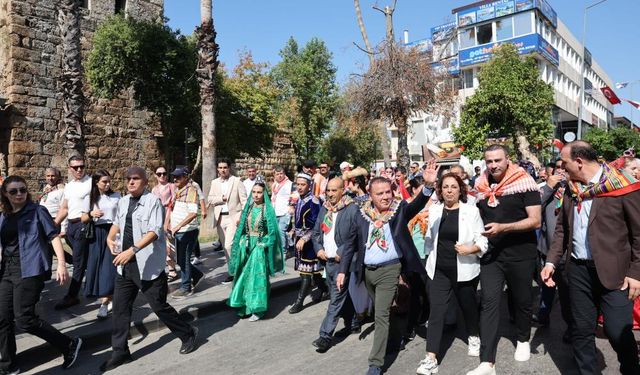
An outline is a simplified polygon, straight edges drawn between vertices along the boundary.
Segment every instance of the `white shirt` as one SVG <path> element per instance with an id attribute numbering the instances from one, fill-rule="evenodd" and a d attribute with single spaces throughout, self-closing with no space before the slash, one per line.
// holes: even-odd
<path id="1" fill-rule="evenodd" d="M 337 245 L 335 241 L 335 229 L 336 225 L 337 213 L 331 212 L 327 212 L 327 215 L 331 215 L 333 223 L 328 233 L 323 234 L 323 247 L 327 258 L 335 258 L 337 254 Z"/>
<path id="2" fill-rule="evenodd" d="M 367 244 L 367 248 L 365 252 L 364 265 L 377 265 L 394 260 L 399 258 L 395 246 L 392 236 L 391 230 L 388 222 L 383 225 L 384 237 L 388 244 L 388 248 L 385 252 L 379 247 L 377 241 L 372 244 L 371 247 L 368 247 L 369 241 L 371 237 L 374 226 L 371 222 L 369 226 Z"/>
<path id="3" fill-rule="evenodd" d="M 223 195 L 227 200 L 228 202 L 229 197 L 229 193 L 231 186 L 230 179 L 222 180 L 221 178 L 221 190 Z M 228 213 L 230 211 L 229 210 L 227 203 L 223 204 L 221 208 L 221 212 L 224 213 L 224 212 Z"/>
<path id="4" fill-rule="evenodd" d="M 573 238 L 572 236 L 573 249 L 572 256 L 577 259 L 592 259 L 592 255 L 588 238 L 588 229 L 589 217 L 593 199 L 581 201 L 581 209 L 578 213 L 577 205 L 573 208 L 574 212 L 573 225 Z M 599 170 L 589 182 L 592 183 L 598 183 L 602 175 L 603 171 L 602 166 Z"/>
<path id="5" fill-rule="evenodd" d="M 43 195 L 39 203 L 47 209 L 52 218 L 56 217 L 60 208 L 62 201 L 64 197 L 64 188 L 60 188 Z"/>
<path id="6" fill-rule="evenodd" d="M 252 180 L 248 178 L 243 181 L 243 183 L 248 197 L 249 195 L 250 197 L 252 190 L 252 189 L 255 184 L 255 178 Z"/>
<path id="7" fill-rule="evenodd" d="M 82 179 L 69 181 L 64 188 L 64 197 L 67 201 L 68 213 L 67 219 L 71 220 L 74 219 L 79 219 L 83 213 L 88 213 L 90 204 L 91 181 L 91 177 L 85 175 Z"/>
<path id="8" fill-rule="evenodd" d="M 170 221 L 172 228 L 179 224 L 190 214 L 199 214 L 199 199 L 197 189 L 192 185 L 187 185 L 182 189 L 178 189 L 176 193 L 177 198 L 175 199 L 173 208 L 170 215 Z M 199 220 L 196 218 L 178 230 L 178 233 L 199 229 Z"/>
<path id="9" fill-rule="evenodd" d="M 118 202 L 121 197 L 120 193 L 115 192 L 108 196 L 103 194 L 99 197 L 98 203 L 93 206 L 103 212 L 103 216 L 97 219 L 94 219 L 96 225 L 105 224 L 112 224 L 116 219 L 117 210 L 118 206 Z"/>
<path id="10" fill-rule="evenodd" d="M 292 190 L 292 181 L 287 180 L 284 184 L 278 191 L 275 197 L 274 209 L 277 217 L 283 216 L 288 214 L 289 203 Z"/>

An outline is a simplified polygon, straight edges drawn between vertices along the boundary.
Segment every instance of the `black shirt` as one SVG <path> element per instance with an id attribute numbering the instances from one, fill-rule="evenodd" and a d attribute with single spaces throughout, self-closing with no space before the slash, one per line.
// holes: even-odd
<path id="1" fill-rule="evenodd" d="M 140 197 L 130 197 L 128 209 L 126 217 L 125 226 L 123 233 L 123 243 L 122 250 L 124 251 L 128 249 L 134 245 L 133 231 L 132 226 L 132 216 L 135 209 L 138 203 L 139 203 Z"/>
<path id="2" fill-rule="evenodd" d="M 0 239 L 2 246 L 2 256 L 5 257 L 19 256 L 18 220 L 18 216 L 20 215 L 21 211 L 17 212 L 19 213 L 14 213 L 5 215 L 4 224 L 0 233 Z"/>
<path id="3" fill-rule="evenodd" d="M 488 253 L 481 258 L 482 263 L 486 263 L 494 260 L 511 261 L 531 260 L 537 258 L 537 238 L 535 230 L 521 232 L 514 232 L 504 233 L 488 239 L 489 245 Z M 525 207 L 532 206 L 541 205 L 541 197 L 539 191 L 532 191 L 530 192 L 518 193 L 504 196 L 496 197 L 499 203 L 496 207 L 492 207 L 488 206 L 488 199 L 480 200 L 477 204 L 485 224 L 493 223 L 511 223 L 523 220 L 528 217 Z"/>
<path id="4" fill-rule="evenodd" d="M 457 273 L 457 253 L 455 249 L 455 245 L 458 240 L 459 234 L 459 208 L 451 210 L 444 208 L 443 211 L 439 227 L 437 250 L 436 269 L 448 273 L 453 272 Z"/>

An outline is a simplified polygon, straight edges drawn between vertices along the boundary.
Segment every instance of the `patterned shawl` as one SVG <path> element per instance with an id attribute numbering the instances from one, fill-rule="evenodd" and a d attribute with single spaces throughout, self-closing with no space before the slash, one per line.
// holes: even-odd
<path id="1" fill-rule="evenodd" d="M 369 223 L 375 225 L 370 236 L 367 247 L 370 248 L 375 243 L 377 243 L 379 248 L 383 251 L 387 252 L 389 245 L 385 238 L 383 227 L 395 214 L 403 198 L 395 196 L 389 209 L 383 213 L 379 213 L 375 208 L 371 200 L 366 201 L 360 209 L 362 215 Z"/>
<path id="2" fill-rule="evenodd" d="M 521 167 L 510 162 L 505 175 L 498 184 L 489 184 L 489 171 L 487 171 L 478 178 L 476 182 L 475 189 L 481 194 L 478 194 L 478 200 L 484 199 L 488 199 L 488 207 L 497 207 L 499 201 L 497 197 L 532 191 L 539 191 L 538 187 L 534 179 Z"/>
<path id="3" fill-rule="evenodd" d="M 575 181 L 570 181 L 568 184 L 572 198 L 575 202 L 579 213 L 580 211 L 582 202 L 597 197 L 615 197 L 624 195 L 640 189 L 640 181 L 636 180 L 625 172 L 612 167 L 604 163 L 602 164 L 603 172 L 601 178 L 597 183 L 592 183 L 585 185 Z"/>
<path id="4" fill-rule="evenodd" d="M 324 217 L 323 221 L 321 225 L 321 229 L 325 234 L 330 232 L 333 225 L 333 217 L 332 213 L 335 213 L 341 210 L 350 204 L 354 202 L 353 199 L 348 196 L 344 195 L 334 207 L 328 200 L 324 202 L 323 206 L 328 210 Z"/>

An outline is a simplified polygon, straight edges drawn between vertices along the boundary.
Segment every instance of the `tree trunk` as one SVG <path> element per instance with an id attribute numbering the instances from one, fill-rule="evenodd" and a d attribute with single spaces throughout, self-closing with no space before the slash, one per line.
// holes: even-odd
<path id="1" fill-rule="evenodd" d="M 62 95 L 62 133 L 65 138 L 64 146 L 68 151 L 68 156 L 77 155 L 84 155 L 85 147 L 83 129 L 83 120 L 85 100 L 83 89 L 81 57 L 79 14 L 79 0 L 64 0 L 59 3 L 58 16 L 58 25 L 62 42 L 62 73 L 60 79 L 60 84 Z"/>
<path id="2" fill-rule="evenodd" d="M 218 59 L 219 46 L 215 42 L 216 33 L 213 25 L 212 10 L 212 0 L 201 0 L 201 25 L 196 29 L 198 53 L 197 77 L 200 87 L 200 93 L 202 140 L 202 186 L 204 193 L 208 194 L 211 182 L 216 176 L 216 138 L 215 105 L 216 94 L 215 81 L 215 73 L 219 64 Z M 201 234 L 206 236 L 213 233 L 212 209 L 201 227 Z"/>
<path id="3" fill-rule="evenodd" d="M 410 155 L 408 147 L 408 133 L 407 118 L 402 118 L 395 121 L 398 134 L 398 142 L 397 161 L 397 165 L 405 167 L 408 172 L 410 163 Z"/>
<path id="4" fill-rule="evenodd" d="M 536 169 L 540 168 L 540 164 L 539 160 L 534 153 L 530 152 L 530 144 L 523 131 L 520 126 L 517 126 L 516 134 L 514 139 L 516 151 L 520 159 L 527 160 L 533 164 Z"/>

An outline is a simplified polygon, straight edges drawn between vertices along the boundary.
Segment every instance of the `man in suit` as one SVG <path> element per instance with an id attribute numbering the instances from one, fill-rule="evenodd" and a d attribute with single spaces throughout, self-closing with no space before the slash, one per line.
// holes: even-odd
<path id="1" fill-rule="evenodd" d="M 375 318 L 375 330 L 373 344 L 369 357 L 369 367 L 367 375 L 377 375 L 382 373 L 389 331 L 390 309 L 396 290 L 400 274 L 411 276 L 416 273 L 426 276 L 426 272 L 420 260 L 419 255 L 408 230 L 408 223 L 425 206 L 433 192 L 438 169 L 432 160 L 424 173 L 425 186 L 412 202 L 408 203 L 394 196 L 391 181 L 383 177 L 374 177 L 369 185 L 371 199 L 363 204 L 352 228 L 351 234 L 353 238 L 346 242 L 357 244 L 345 248 L 336 282 L 338 290 L 346 289 L 345 279 L 351 268 L 352 259 L 355 255 L 355 270 L 357 281 L 363 280 L 374 302 Z"/>
<path id="2" fill-rule="evenodd" d="M 208 202 L 210 206 L 214 206 L 214 223 L 220 243 L 224 246 L 225 256 L 228 262 L 234 235 L 243 209 L 247 199 L 246 189 L 239 178 L 230 174 L 231 163 L 228 159 L 220 158 L 217 163 L 217 169 L 218 177 L 212 181 L 208 198 Z M 229 275 L 223 284 L 227 284 L 233 281 L 233 277 Z"/>
<path id="3" fill-rule="evenodd" d="M 622 374 L 640 374 L 637 345 L 632 332 L 632 316 L 633 302 L 640 294 L 640 183 L 619 171 L 597 161 L 597 154 L 591 145 L 583 141 L 574 141 L 566 145 L 561 151 L 562 166 L 571 179 L 565 192 L 552 243 L 547 256 L 547 262 L 541 273 L 542 280 L 550 287 L 554 287 L 553 274 L 561 259 L 565 255 L 573 324 L 572 329 L 572 342 L 574 354 L 580 374 L 599 374 L 596 357 L 595 336 L 598 312 L 602 311 L 605 332 L 611 345 L 617 354 Z"/>
<path id="4" fill-rule="evenodd" d="M 331 347 L 333 334 L 338 322 L 339 316 L 343 316 L 345 323 L 345 329 L 349 334 L 352 330 L 357 333 L 360 328 L 355 317 L 355 313 L 347 288 L 338 290 L 336 286 L 336 277 L 338 273 L 341 260 L 345 247 L 354 245 L 347 242 L 351 240 L 350 231 L 356 217 L 359 213 L 358 207 L 349 196 L 344 195 L 344 180 L 337 176 L 329 181 L 325 190 L 327 199 L 320 210 L 313 231 L 312 240 L 317 257 L 320 261 L 325 263 L 325 272 L 330 295 L 330 300 L 325 317 L 320 328 L 319 337 L 313 343 L 319 353 L 324 353 Z"/>

